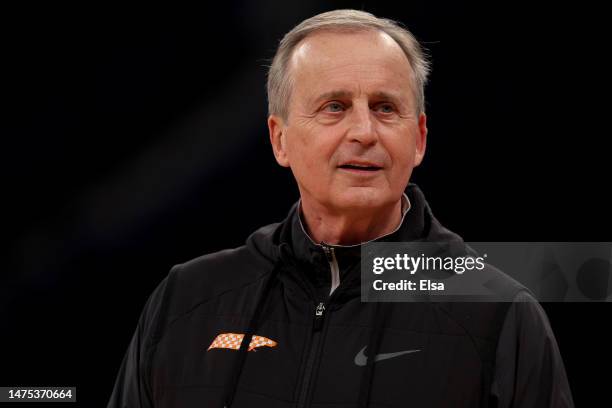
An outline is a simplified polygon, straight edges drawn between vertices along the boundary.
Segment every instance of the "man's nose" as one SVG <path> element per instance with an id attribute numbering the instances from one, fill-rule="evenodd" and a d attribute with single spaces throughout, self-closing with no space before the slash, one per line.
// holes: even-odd
<path id="1" fill-rule="evenodd" d="M 354 141 L 364 145 L 373 145 L 378 141 L 378 137 L 374 119 L 373 121 L 372 113 L 369 106 L 358 106 L 356 103 L 353 107 L 351 115 L 349 128 L 347 132 L 347 137 L 351 142 Z"/>

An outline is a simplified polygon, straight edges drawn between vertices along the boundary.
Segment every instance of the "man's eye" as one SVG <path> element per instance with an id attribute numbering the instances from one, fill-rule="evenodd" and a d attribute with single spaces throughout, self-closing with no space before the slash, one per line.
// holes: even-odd
<path id="1" fill-rule="evenodd" d="M 382 104 L 377 107 L 377 109 L 382 113 L 393 113 L 395 109 L 394 108 L 392 105 L 388 104 Z"/>
<path id="2" fill-rule="evenodd" d="M 335 102 L 334 102 L 327 104 L 323 109 L 329 112 L 340 112 L 343 110 L 343 106 L 339 103 Z"/>

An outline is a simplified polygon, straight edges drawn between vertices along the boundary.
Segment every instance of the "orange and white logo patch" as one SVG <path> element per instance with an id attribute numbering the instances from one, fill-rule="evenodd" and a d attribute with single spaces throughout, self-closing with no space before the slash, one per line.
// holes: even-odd
<path id="1" fill-rule="evenodd" d="M 244 334 L 234 333 L 222 333 L 216 336 L 216 337 L 206 351 L 216 348 L 238 350 L 244 337 Z M 262 336 L 254 335 L 253 336 L 248 348 L 248 351 L 254 351 L 258 347 L 275 347 L 278 343 L 268 338 Z"/>

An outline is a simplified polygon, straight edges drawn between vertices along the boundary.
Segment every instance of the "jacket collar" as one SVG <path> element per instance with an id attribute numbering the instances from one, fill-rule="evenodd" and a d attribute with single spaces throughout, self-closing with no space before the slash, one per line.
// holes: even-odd
<path id="1" fill-rule="evenodd" d="M 364 244 L 371 242 L 379 241 L 385 238 L 386 236 L 394 234 L 401 226 L 407 213 L 411 207 L 411 203 L 405 192 L 401 198 L 401 213 L 402 213 L 400 222 L 394 230 L 386 234 L 384 234 L 376 238 L 359 244 L 349 245 L 330 244 L 322 243 L 316 243 L 308 233 L 303 220 L 303 214 L 301 202 L 301 198 L 298 202 L 297 216 L 299 225 L 303 234 L 311 244 L 319 247 L 325 246 L 339 250 L 346 248 L 359 247 Z"/>
<path id="2" fill-rule="evenodd" d="M 340 283 L 347 279 L 350 273 L 352 281 L 354 274 L 360 274 L 357 267 L 361 257 L 361 246 L 366 243 L 347 246 L 315 243 L 307 233 L 300 215 L 300 200 L 293 207 L 286 222 L 290 223 L 285 239 L 290 248 L 295 262 L 301 265 L 300 269 L 315 288 L 329 288 L 331 281 L 330 265 L 325 250 L 325 246 L 334 250 L 334 254 L 340 270 Z M 427 233 L 429 223 L 428 219 L 429 213 L 423 193 L 416 185 L 411 183 L 408 186 L 402 199 L 403 203 L 402 208 L 403 215 L 399 226 L 392 232 L 367 242 L 402 242 L 422 239 Z"/>

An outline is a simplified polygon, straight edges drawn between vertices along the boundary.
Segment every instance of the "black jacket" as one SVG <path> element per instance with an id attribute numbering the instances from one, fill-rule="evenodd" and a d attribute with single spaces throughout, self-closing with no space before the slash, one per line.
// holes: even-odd
<path id="1" fill-rule="evenodd" d="M 313 244 L 302 228 L 297 203 L 282 223 L 268 225 L 253 233 L 242 247 L 209 254 L 173 267 L 147 301 L 124 359 L 108 407 L 326 407 L 569 407 L 574 405 L 559 350 L 543 309 L 522 286 L 502 273 L 494 272 L 499 287 L 522 302 L 476 303 L 454 302 L 360 303 L 359 247 L 336 247 Z M 460 237 L 438 224 L 418 187 L 411 183 L 406 190 L 411 206 L 399 229 L 379 241 L 462 241 Z M 340 285 L 331 293 L 330 256 L 339 264 Z"/>

